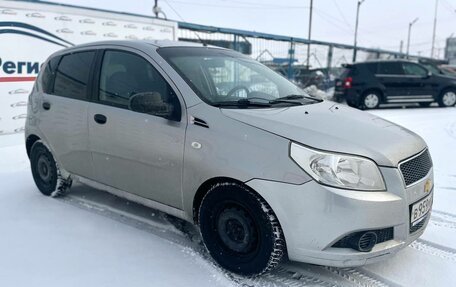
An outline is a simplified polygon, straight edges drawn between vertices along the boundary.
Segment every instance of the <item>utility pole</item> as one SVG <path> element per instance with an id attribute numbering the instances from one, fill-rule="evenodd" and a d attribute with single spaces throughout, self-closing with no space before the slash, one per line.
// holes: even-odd
<path id="1" fill-rule="evenodd" d="M 308 42 L 307 51 L 307 62 L 306 60 L 307 69 L 311 68 L 310 67 L 310 48 L 311 34 L 312 22 L 313 4 L 313 0 L 310 0 L 309 20 L 308 38 L 309 44 Z"/>
<path id="2" fill-rule="evenodd" d="M 154 13 L 156 18 L 158 18 L 159 14 L 158 0 L 155 0 L 153 10 Z"/>
<path id="3" fill-rule="evenodd" d="M 359 13 L 361 4 L 366 0 L 358 0 L 357 5 L 356 22 L 355 27 L 354 44 L 353 53 L 353 57 L 352 62 L 354 62 L 356 61 L 357 49 L 357 35 L 358 31 L 359 17 Z"/>
<path id="4" fill-rule="evenodd" d="M 403 40 L 400 41 L 400 46 L 399 51 L 401 55 L 403 52 Z"/>
<path id="5" fill-rule="evenodd" d="M 438 0 L 436 0 L 435 3 L 435 10 L 434 19 L 433 30 L 432 41 L 431 54 L 430 56 L 431 58 L 434 57 L 434 50 L 435 42 L 436 30 L 437 18 L 438 4 Z"/>
<path id="6" fill-rule="evenodd" d="M 413 25 L 417 22 L 419 18 L 415 18 L 412 22 L 409 23 L 408 34 L 407 42 L 406 57 L 407 59 L 409 56 L 410 39 L 411 33 L 411 29 Z"/>

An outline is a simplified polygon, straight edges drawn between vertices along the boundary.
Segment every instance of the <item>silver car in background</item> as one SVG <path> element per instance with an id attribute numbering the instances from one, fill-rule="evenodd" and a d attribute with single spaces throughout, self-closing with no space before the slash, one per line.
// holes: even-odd
<path id="1" fill-rule="evenodd" d="M 252 59 L 231 50 L 194 44 L 164 41 L 110 41 L 77 46 L 54 53 L 44 64 L 29 99 L 25 138 L 33 176 L 39 191 L 48 196 L 63 195 L 77 181 L 165 212 L 198 225 L 207 249 L 217 263 L 230 271 L 245 275 L 257 275 L 271 270 L 283 259 L 340 267 L 361 265 L 388 258 L 420 236 L 429 220 L 433 194 L 433 176 L 432 163 L 426 143 L 414 133 L 371 114 L 309 96 L 289 81 Z"/>

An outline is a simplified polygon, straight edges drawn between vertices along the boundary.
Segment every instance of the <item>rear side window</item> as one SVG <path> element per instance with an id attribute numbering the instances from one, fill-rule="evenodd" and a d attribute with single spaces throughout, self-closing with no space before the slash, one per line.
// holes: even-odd
<path id="1" fill-rule="evenodd" d="M 84 100 L 88 100 L 88 86 L 90 70 L 91 68 L 95 53 L 93 50 L 88 52 L 81 52 L 63 56 L 56 71 L 53 94 L 74 99 Z"/>
<path id="2" fill-rule="evenodd" d="M 56 70 L 60 57 L 55 57 L 51 59 L 50 59 L 46 65 L 46 67 L 44 68 L 42 76 L 41 75 L 42 80 L 41 80 L 43 92 L 48 94 L 52 94 L 53 92 L 53 86 L 55 75 Z"/>
<path id="3" fill-rule="evenodd" d="M 404 73 L 402 67 L 402 65 L 398 62 L 387 62 L 383 63 L 379 63 L 378 66 L 378 74 L 391 75 L 403 75 Z"/>
<path id="4" fill-rule="evenodd" d="M 377 72 L 377 65 L 378 67 L 377 63 L 368 63 L 370 64 L 366 64 L 367 69 L 373 74 L 376 74 Z"/>

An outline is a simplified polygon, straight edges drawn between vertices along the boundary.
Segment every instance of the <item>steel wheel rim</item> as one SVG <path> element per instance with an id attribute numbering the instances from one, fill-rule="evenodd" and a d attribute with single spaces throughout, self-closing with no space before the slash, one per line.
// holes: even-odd
<path id="1" fill-rule="evenodd" d="M 443 102 L 445 106 L 451 106 L 455 104 L 456 102 L 456 94 L 453 92 L 447 92 L 443 95 L 442 102 Z"/>
<path id="2" fill-rule="evenodd" d="M 44 183 L 48 184 L 52 179 L 52 166 L 50 161 L 48 157 L 44 155 L 41 155 L 38 160 L 37 163 L 37 168 L 38 174 L 40 178 Z"/>
<path id="3" fill-rule="evenodd" d="M 367 108 L 373 108 L 377 106 L 379 102 L 379 99 L 377 95 L 375 94 L 368 94 L 365 98 L 364 103 Z"/>
<path id="4" fill-rule="evenodd" d="M 247 212 L 238 206 L 234 207 L 226 208 L 218 215 L 216 220 L 217 232 L 218 237 L 221 242 L 227 249 L 240 255 L 246 255 L 255 251 L 256 247 L 258 232 L 255 227 L 253 220 Z"/>

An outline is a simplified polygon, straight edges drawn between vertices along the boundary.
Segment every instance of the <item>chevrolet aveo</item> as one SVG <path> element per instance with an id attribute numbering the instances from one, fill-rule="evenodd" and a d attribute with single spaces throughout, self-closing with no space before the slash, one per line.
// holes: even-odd
<path id="1" fill-rule="evenodd" d="M 310 96 L 292 83 L 251 58 L 230 50 L 188 43 L 164 41 L 110 41 L 77 46 L 54 53 L 43 65 L 29 99 L 26 129 L 26 147 L 30 160 L 33 177 L 39 190 L 47 196 L 63 195 L 77 181 L 162 211 L 196 224 L 199 228 L 206 247 L 216 262 L 230 271 L 245 275 L 257 275 L 271 270 L 284 258 L 291 260 L 331 266 L 358 266 L 388 258 L 420 236 L 429 220 L 433 194 L 433 171 L 431 157 L 425 142 L 413 132 L 368 113 Z"/>

